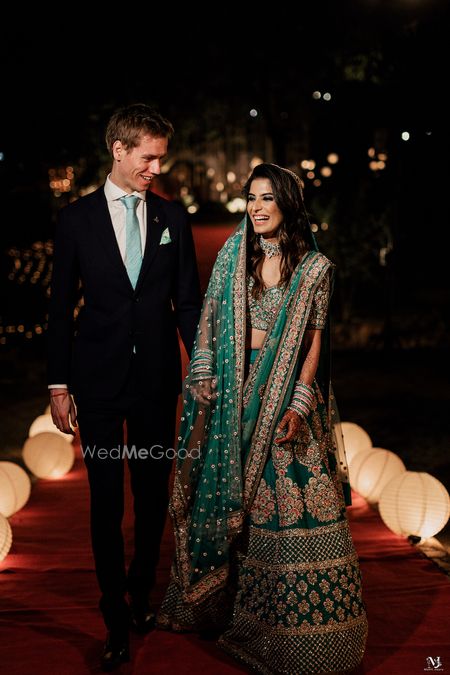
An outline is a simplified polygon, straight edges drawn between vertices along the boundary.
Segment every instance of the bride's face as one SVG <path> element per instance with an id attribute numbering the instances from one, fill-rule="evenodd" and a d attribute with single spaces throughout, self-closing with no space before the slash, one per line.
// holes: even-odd
<path id="1" fill-rule="evenodd" d="M 279 227 L 283 221 L 283 215 L 275 200 L 270 180 L 266 178 L 256 178 L 251 182 L 247 205 L 247 211 L 251 219 L 255 233 L 262 235 L 267 239 L 276 238 Z"/>

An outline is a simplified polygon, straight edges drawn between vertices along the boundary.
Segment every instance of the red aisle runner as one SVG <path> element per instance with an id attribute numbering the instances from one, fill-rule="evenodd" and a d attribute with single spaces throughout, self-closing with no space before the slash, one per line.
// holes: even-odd
<path id="1" fill-rule="evenodd" d="M 55 481 L 37 481 L 27 506 L 10 519 L 14 537 L 13 550 L 0 566 L 0 671 L 10 675 L 64 675 L 97 672 L 98 657 L 104 636 L 104 629 L 97 607 L 98 594 L 89 543 L 88 514 L 89 494 L 84 466 L 78 448 L 75 468 L 65 478 Z M 435 565 L 412 548 L 407 541 L 392 534 L 384 525 L 377 514 L 358 496 L 354 494 L 354 504 L 349 510 L 353 535 L 362 566 L 365 599 L 370 623 L 369 640 L 362 672 L 383 675 L 411 675 L 426 672 L 426 657 L 440 657 L 445 672 L 450 672 L 450 628 L 448 616 L 450 605 L 450 581 Z M 244 671 L 211 643 L 194 636 L 154 631 L 144 638 L 132 637 L 132 663 L 122 667 L 122 673 L 171 673 L 184 674 L 196 672 L 222 674 Z M 169 522 L 162 546 L 157 588 L 152 599 L 158 604 L 161 600 L 167 583 L 173 547 Z M 130 498 L 128 493 L 125 527 L 127 548 L 131 551 L 132 539 Z"/>

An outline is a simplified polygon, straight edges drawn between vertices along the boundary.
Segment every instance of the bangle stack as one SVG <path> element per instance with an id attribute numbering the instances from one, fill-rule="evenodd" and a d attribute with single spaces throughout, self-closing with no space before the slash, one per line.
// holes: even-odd
<path id="1" fill-rule="evenodd" d="M 289 410 L 292 410 L 302 417 L 307 417 L 313 406 L 315 395 L 313 387 L 302 382 L 297 382 L 293 394 L 290 404 L 288 407 Z"/>
<path id="2" fill-rule="evenodd" d="M 212 378 L 213 366 L 213 352 L 209 349 L 197 349 L 191 361 L 190 368 L 190 378 L 192 382 Z"/>

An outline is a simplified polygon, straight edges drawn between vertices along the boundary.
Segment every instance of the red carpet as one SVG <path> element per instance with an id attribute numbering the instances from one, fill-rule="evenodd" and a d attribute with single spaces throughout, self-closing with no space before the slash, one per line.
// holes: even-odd
<path id="1" fill-rule="evenodd" d="M 76 464 L 68 476 L 56 481 L 37 480 L 27 506 L 10 519 L 14 538 L 12 550 L 0 567 L 0 672 L 10 675 L 77 675 L 99 672 L 97 664 L 104 636 L 104 627 L 97 607 L 98 595 L 89 542 L 88 511 L 89 497 L 85 470 L 78 451 Z M 369 639 L 363 666 L 359 672 L 377 675 L 413 675 L 427 672 L 427 657 L 440 657 L 443 669 L 432 672 L 450 672 L 450 581 L 432 562 L 419 553 L 405 540 L 394 535 L 384 526 L 377 513 L 369 508 L 362 499 L 354 495 L 354 504 L 349 511 L 353 534 L 361 562 L 365 598 L 369 621 Z M 219 675 L 246 671 L 220 652 L 214 644 L 191 635 L 178 635 L 155 631 L 144 638 L 132 637 L 132 661 L 116 672 L 140 675 L 163 673 Z M 171 530 L 168 523 L 162 548 L 157 587 L 153 597 L 155 604 L 160 602 L 167 582 L 172 551 Z M 206 228 L 199 253 L 200 263 L 205 269 L 212 250 L 216 252 L 230 228 Z M 127 549 L 132 549 L 131 506 L 128 498 L 125 527 Z"/>
<path id="2" fill-rule="evenodd" d="M 64 478 L 56 481 L 38 481 L 25 508 L 10 519 L 14 537 L 12 552 L 0 566 L 0 671 L 10 675 L 75 675 L 98 672 L 97 663 L 105 631 L 97 607 L 98 595 L 89 544 L 88 517 L 88 487 L 83 463 L 78 452 L 75 468 Z M 360 497 L 354 494 L 354 504 L 349 511 L 355 541 L 361 561 L 365 597 L 370 625 L 368 647 L 361 672 L 376 675 L 411 675 L 425 672 L 427 656 L 440 656 L 445 672 L 450 669 L 450 637 L 448 614 L 450 603 L 450 581 L 435 565 L 412 548 L 407 541 L 392 534 Z M 144 638 L 132 637 L 133 661 L 122 668 L 121 672 L 143 675 L 149 673 L 233 673 L 245 671 L 221 653 L 214 644 L 190 635 L 178 635 L 157 631 Z M 160 602 L 167 582 L 172 551 L 171 530 L 168 523 L 162 549 L 157 588 L 153 597 L 155 604 Z M 132 544 L 130 499 L 128 499 L 125 528 L 128 551 Z"/>

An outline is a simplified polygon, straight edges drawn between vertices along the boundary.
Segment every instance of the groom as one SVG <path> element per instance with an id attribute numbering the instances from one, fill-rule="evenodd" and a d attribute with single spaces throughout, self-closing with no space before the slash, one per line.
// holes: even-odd
<path id="1" fill-rule="evenodd" d="M 91 536 L 97 577 L 101 593 L 100 606 L 108 631 L 101 663 L 103 670 L 112 670 L 129 658 L 128 626 L 143 634 L 153 627 L 155 618 L 149 607 L 149 593 L 153 587 L 168 499 L 168 484 L 175 430 L 176 403 L 181 387 L 181 363 L 177 329 L 190 355 L 200 312 L 201 300 L 192 234 L 182 208 L 150 192 L 153 177 L 159 174 L 173 128 L 171 123 L 146 105 L 138 104 L 117 111 L 108 122 L 106 142 L 114 163 L 103 187 L 60 210 L 56 234 L 48 329 L 48 372 L 52 417 L 58 429 L 70 433 L 77 416 L 91 494 Z M 126 572 L 121 524 L 124 507 L 124 457 L 128 460 L 134 503 L 134 555 Z M 84 300 L 75 322 L 73 313 L 81 293 Z"/>

